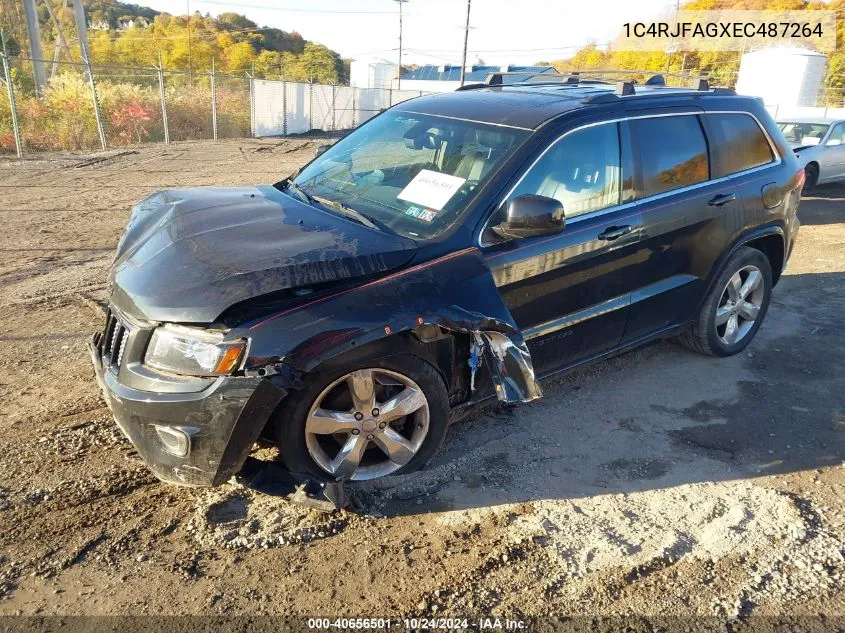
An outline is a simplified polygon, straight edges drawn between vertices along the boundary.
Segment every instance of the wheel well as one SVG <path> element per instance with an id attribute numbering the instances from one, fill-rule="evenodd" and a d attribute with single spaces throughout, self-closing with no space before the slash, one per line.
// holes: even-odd
<path id="1" fill-rule="evenodd" d="M 397 333 L 352 350 L 340 354 L 327 360 L 319 367 L 328 367 L 356 361 L 362 359 L 403 353 L 417 356 L 432 365 L 440 373 L 448 392 L 450 405 L 454 406 L 467 399 L 469 386 L 468 381 L 469 370 L 466 360 L 469 356 L 470 342 L 470 334 L 448 331 L 434 325 L 423 325 L 410 332 Z M 274 436 L 273 417 L 271 415 L 262 431 L 260 440 L 272 441 Z M 286 406 L 286 398 L 279 403 L 277 408 Z"/>
<path id="2" fill-rule="evenodd" d="M 744 245 L 754 248 L 762 252 L 768 258 L 772 271 L 773 284 L 777 283 L 782 273 L 784 262 L 784 242 L 782 236 L 776 234 L 756 238 L 745 243 Z"/>

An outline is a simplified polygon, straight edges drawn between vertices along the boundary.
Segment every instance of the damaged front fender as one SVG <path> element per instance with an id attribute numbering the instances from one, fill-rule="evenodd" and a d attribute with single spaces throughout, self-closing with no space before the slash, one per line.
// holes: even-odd
<path id="1" fill-rule="evenodd" d="M 316 297 L 307 302 L 249 322 L 232 332 L 232 336 L 248 336 L 252 340 L 244 371 L 249 375 L 280 374 L 285 385 L 295 388 L 302 377 L 330 359 L 364 346 L 425 325 L 435 325 L 447 331 L 469 334 L 472 338 L 472 353 L 469 362 L 473 378 L 482 364 L 486 365 L 500 400 L 507 402 L 527 402 L 542 396 L 542 391 L 536 379 L 529 351 L 478 249 L 467 248 L 354 287 Z"/>

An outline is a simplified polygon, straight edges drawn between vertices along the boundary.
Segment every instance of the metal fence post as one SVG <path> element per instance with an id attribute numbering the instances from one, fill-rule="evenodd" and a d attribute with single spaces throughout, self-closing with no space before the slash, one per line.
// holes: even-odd
<path id="1" fill-rule="evenodd" d="M 336 129 L 336 85 L 332 83 L 332 131 L 334 132 Z"/>
<path id="2" fill-rule="evenodd" d="M 257 138 L 256 111 L 255 102 L 254 77 L 248 73 L 245 74 L 249 79 L 250 117 L 251 115 L 251 136 Z"/>
<path id="3" fill-rule="evenodd" d="M 313 82 L 308 84 L 309 88 L 309 133 L 313 128 Z"/>
<path id="4" fill-rule="evenodd" d="M 164 76 L 161 53 L 159 51 L 159 65 L 156 69 L 158 74 L 160 97 L 162 113 L 162 118 L 164 134 L 164 141 L 166 145 L 170 143 L 169 129 L 167 115 L 166 98 Z"/>
<path id="5" fill-rule="evenodd" d="M 99 103 L 97 90 L 93 72 L 89 61 L 87 64 L 89 76 L 89 80 L 91 89 L 97 127 L 101 145 L 103 150 L 107 150 L 107 144 L 103 122 Z"/>
<path id="6" fill-rule="evenodd" d="M 17 158 L 23 158 L 23 151 L 18 120 L 17 116 L 13 85 L 6 46 L 5 37 L 2 31 L 0 31 L 0 40 L 2 40 L 2 57 L 4 74 L 8 92 L 8 96 L 10 104 L 13 130 L 15 141 Z"/>
<path id="7" fill-rule="evenodd" d="M 287 106 L 287 83 L 284 79 L 282 82 L 283 86 L 283 93 L 282 97 L 283 113 L 282 128 L 283 136 L 287 136 L 288 113 Z"/>
<path id="8" fill-rule="evenodd" d="M 216 75 L 215 60 L 212 58 L 212 66 L 210 78 L 211 97 L 212 115 L 213 139 L 218 140 L 217 104 L 216 91 Z"/>
<path id="9" fill-rule="evenodd" d="M 352 108 L 351 127 L 354 129 L 356 126 L 356 94 L 357 88 L 352 87 Z"/>
<path id="10" fill-rule="evenodd" d="M 392 101 L 393 99 L 393 91 L 392 87 L 388 89 L 389 91 L 389 107 L 392 107 L 393 103 Z"/>

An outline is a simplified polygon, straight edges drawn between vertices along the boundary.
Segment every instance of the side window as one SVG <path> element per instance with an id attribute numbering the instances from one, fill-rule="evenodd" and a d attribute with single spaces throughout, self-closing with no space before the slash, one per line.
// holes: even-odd
<path id="1" fill-rule="evenodd" d="M 634 119 L 629 122 L 634 142 L 639 152 L 639 160 L 642 170 L 642 195 L 646 197 L 703 182 L 709 179 L 709 164 L 707 144 L 698 117 L 692 115 Z"/>
<path id="2" fill-rule="evenodd" d="M 618 126 L 614 122 L 581 129 L 566 136 L 555 144 L 528 172 L 509 198 L 527 194 L 537 194 L 557 199 L 564 206 L 564 214 L 568 218 L 619 204 L 621 199 L 621 164 Z"/>
<path id="3" fill-rule="evenodd" d="M 827 146 L 845 145 L 845 123 L 838 123 L 833 129 L 826 143 Z"/>
<path id="4" fill-rule="evenodd" d="M 713 175 L 717 177 L 725 176 L 756 167 L 768 164 L 775 159 L 770 145 L 759 125 L 750 115 L 739 113 L 732 114 L 706 114 L 707 120 L 719 140 L 719 173 Z"/>

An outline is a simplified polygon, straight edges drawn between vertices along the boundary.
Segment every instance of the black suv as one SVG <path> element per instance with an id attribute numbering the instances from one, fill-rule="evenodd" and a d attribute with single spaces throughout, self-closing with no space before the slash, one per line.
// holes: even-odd
<path id="1" fill-rule="evenodd" d="M 324 480 L 365 480 L 422 467 L 440 447 L 454 411 L 493 396 L 510 403 L 542 396 L 537 379 L 638 346 L 654 338 L 675 335 L 695 351 L 718 356 L 737 354 L 754 338 L 794 243 L 803 174 L 780 131 L 758 100 L 702 85 L 696 90 L 593 83 L 527 83 L 505 86 L 474 85 L 455 92 L 417 98 L 388 109 L 338 141 L 293 176 L 271 186 L 175 189 L 154 193 L 134 207 L 111 272 L 107 323 L 90 344 L 96 375 L 117 421 L 151 468 L 163 480 L 179 484 L 215 486 L 238 472 L 259 437 L 276 442 L 288 470 Z"/>

